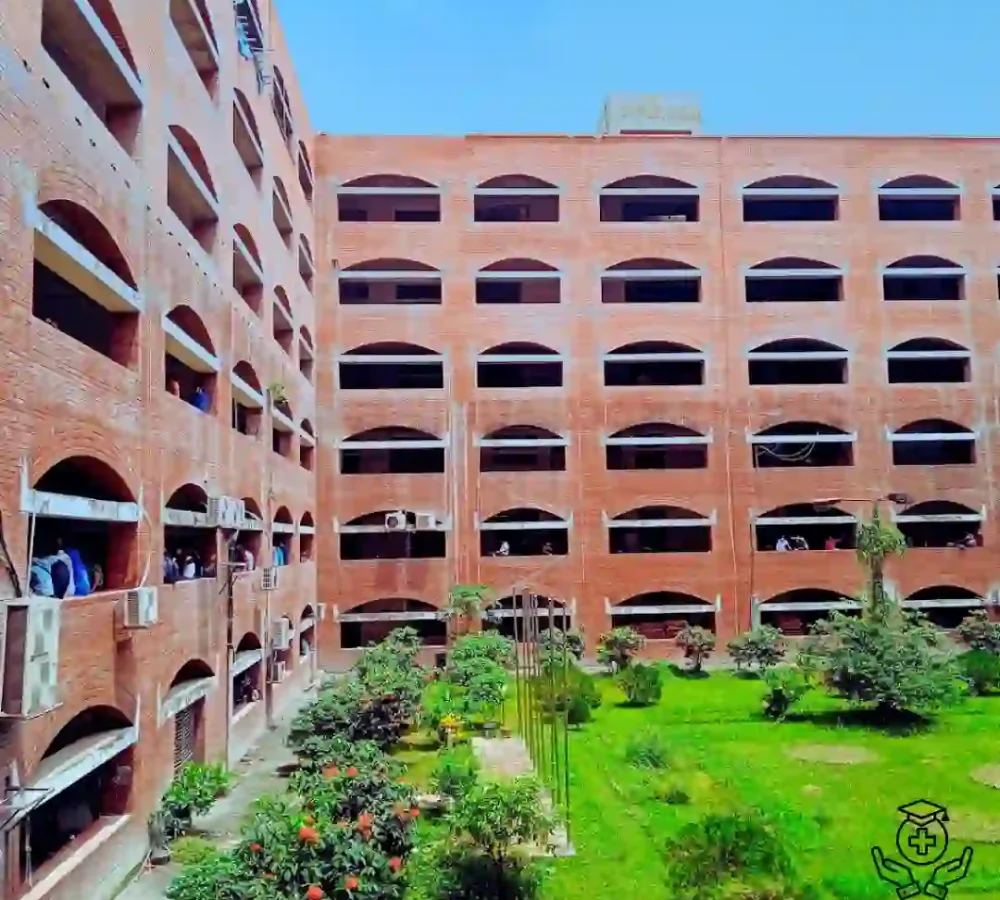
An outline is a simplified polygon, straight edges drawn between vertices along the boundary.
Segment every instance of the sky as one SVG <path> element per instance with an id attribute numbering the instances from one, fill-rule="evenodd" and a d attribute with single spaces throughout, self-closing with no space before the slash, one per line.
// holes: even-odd
<path id="1" fill-rule="evenodd" d="M 477 132 L 594 133 L 605 95 L 618 92 L 695 94 L 700 101 L 705 134 L 871 134 L 1000 136 L 1000 4 L 995 0 L 693 0 L 683 3 L 660 0 L 271 0 L 282 23 L 315 129 L 331 133 L 456 135 Z"/>

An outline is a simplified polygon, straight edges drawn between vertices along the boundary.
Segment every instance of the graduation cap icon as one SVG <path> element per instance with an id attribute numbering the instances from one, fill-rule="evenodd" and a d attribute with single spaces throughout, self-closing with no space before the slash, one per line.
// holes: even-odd
<path id="1" fill-rule="evenodd" d="M 899 810 L 905 817 L 897 833 L 897 848 L 905 860 L 916 865 L 929 865 L 942 857 L 947 849 L 949 838 L 945 824 L 948 820 L 947 809 L 933 802 L 922 799 L 900 806 Z"/>
<path id="2" fill-rule="evenodd" d="M 949 822 L 947 810 L 936 803 L 922 799 L 900 806 L 899 811 L 910 821 L 916 825 L 925 827 L 936 820 L 942 823 Z"/>

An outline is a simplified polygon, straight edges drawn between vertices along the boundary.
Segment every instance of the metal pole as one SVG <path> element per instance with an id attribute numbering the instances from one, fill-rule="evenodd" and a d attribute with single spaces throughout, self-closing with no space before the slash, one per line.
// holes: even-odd
<path id="1" fill-rule="evenodd" d="M 232 671 L 235 650 L 234 645 L 234 600 L 233 567 L 231 561 L 231 544 L 224 541 L 224 559 L 223 563 L 226 581 L 225 585 L 227 604 L 226 659 L 225 690 L 227 723 L 225 735 L 225 755 L 226 767 L 230 765 L 229 755 L 231 743 L 232 717 L 233 707 L 233 681 Z M 218 543 L 216 552 L 218 557 Z"/>
<path id="2" fill-rule="evenodd" d="M 515 692 L 518 735 L 524 740 L 523 696 L 521 680 L 521 650 L 518 625 L 519 615 L 519 606 L 521 602 L 521 595 L 519 591 L 515 590 L 512 595 L 512 602 L 515 661 Z"/>
<path id="3" fill-rule="evenodd" d="M 548 596 L 548 634 L 550 639 L 549 643 L 551 648 L 545 660 L 550 692 L 552 701 L 551 726 L 551 749 L 553 764 L 554 797 L 557 809 L 561 798 L 561 790 L 559 742 L 559 733 L 558 724 L 562 714 L 559 705 L 565 693 L 561 686 L 557 685 L 555 649 L 552 645 L 555 633 L 554 605 L 552 598 Z"/>
<path id="4" fill-rule="evenodd" d="M 531 635 L 532 631 L 533 595 L 530 591 L 526 595 L 526 607 L 524 614 L 523 626 L 525 635 L 526 672 L 528 705 L 526 710 L 527 718 L 527 729 L 529 736 L 529 750 L 533 764 L 537 767 L 538 759 L 536 716 L 536 691 L 537 687 L 534 677 L 534 672 Z"/>
<path id="5" fill-rule="evenodd" d="M 567 843 L 571 843 L 570 836 L 570 786 L 569 763 L 569 706 L 568 701 L 564 713 L 563 776 L 564 777 L 563 792 L 564 822 L 567 839 Z M 570 625 L 568 619 L 568 609 L 564 604 L 562 619 L 564 639 L 563 644 L 563 681 L 567 688 L 569 687 L 569 670 L 568 629 Z M 572 693 L 567 689 L 567 697 Z"/>

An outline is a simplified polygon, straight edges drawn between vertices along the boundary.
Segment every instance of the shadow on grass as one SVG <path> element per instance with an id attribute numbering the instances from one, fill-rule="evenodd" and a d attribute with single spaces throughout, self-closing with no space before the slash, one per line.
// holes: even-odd
<path id="1" fill-rule="evenodd" d="M 694 671 L 688 668 L 683 668 L 675 663 L 668 663 L 666 666 L 667 670 L 675 677 L 686 680 L 702 680 L 710 677 L 710 672 L 703 670 Z"/>
<path id="2" fill-rule="evenodd" d="M 934 720 L 916 713 L 905 711 L 896 711 L 888 712 L 876 709 L 851 709 L 847 710 L 830 710 L 819 712 L 793 712 L 784 717 L 784 721 L 813 724 L 818 727 L 839 730 L 864 730 L 899 736 L 907 736 L 924 732 L 932 727 Z"/>
<path id="3" fill-rule="evenodd" d="M 761 675 L 758 671 L 744 670 L 737 670 L 732 673 L 734 678 L 747 681 L 761 681 Z"/>

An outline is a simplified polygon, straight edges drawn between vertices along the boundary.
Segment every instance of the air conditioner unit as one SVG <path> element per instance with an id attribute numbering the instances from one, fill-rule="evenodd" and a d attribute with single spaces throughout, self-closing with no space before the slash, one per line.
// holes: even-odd
<path id="1" fill-rule="evenodd" d="M 209 517 L 219 527 L 229 529 L 239 528 L 245 516 L 245 505 L 244 501 L 228 496 L 211 497 L 208 504 Z"/>
<path id="2" fill-rule="evenodd" d="M 58 706 L 60 701 L 58 680 L 60 623 L 60 601 L 47 601 L 39 598 L 20 605 L 7 604 L 2 649 L 6 658 L 3 680 L 2 712 L 7 715 L 23 718 L 38 716 Z"/>
<path id="3" fill-rule="evenodd" d="M 271 669 L 271 679 L 272 683 L 279 683 L 285 680 L 287 669 L 287 664 L 283 661 L 273 661 Z"/>
<path id="4" fill-rule="evenodd" d="M 263 567 L 261 577 L 261 591 L 270 592 L 276 590 L 279 585 L 279 567 L 272 566 Z"/>
<path id="5" fill-rule="evenodd" d="M 416 530 L 421 531 L 431 531 L 436 530 L 438 524 L 436 517 L 433 513 L 416 513 Z"/>
<path id="6" fill-rule="evenodd" d="M 394 511 L 396 512 L 387 513 L 385 517 L 384 524 L 385 530 L 393 532 L 398 531 L 403 531 L 407 529 L 406 514 L 402 511 Z"/>
<path id="7" fill-rule="evenodd" d="M 148 628 L 158 623 L 158 595 L 155 587 L 143 587 L 127 591 L 125 596 L 124 613 L 124 624 L 127 629 Z"/>
<path id="8" fill-rule="evenodd" d="M 286 618 L 282 618 L 273 622 L 273 630 L 274 636 L 272 642 L 274 649 L 285 650 L 290 647 L 292 639 L 292 629 L 290 620 Z"/>

